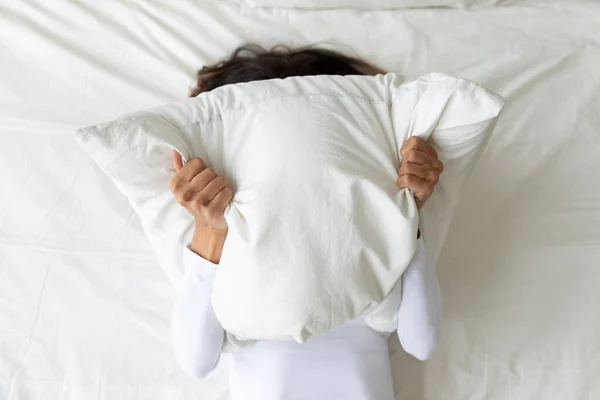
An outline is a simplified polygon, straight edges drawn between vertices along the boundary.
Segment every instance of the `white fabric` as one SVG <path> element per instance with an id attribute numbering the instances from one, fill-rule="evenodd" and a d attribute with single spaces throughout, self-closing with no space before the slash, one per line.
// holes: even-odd
<path id="1" fill-rule="evenodd" d="M 222 360 L 228 364 L 231 400 L 282 400 L 299 399 L 394 400 L 386 336 L 375 332 L 360 319 L 347 323 L 301 344 L 291 341 L 260 341 L 235 353 L 223 355 Z M 211 373 L 219 361 L 224 332 L 216 319 L 210 298 L 218 267 L 184 247 L 183 260 L 185 275 L 183 287 L 176 301 L 172 320 L 174 349 L 180 365 L 192 377 L 204 379 Z M 397 332 L 404 350 L 422 360 L 430 357 L 437 346 L 441 332 L 441 300 L 435 268 L 428 255 L 422 240 L 419 240 L 416 252 L 402 278 L 403 295 L 398 314 Z"/>
<path id="2" fill-rule="evenodd" d="M 138 0 L 134 2 L 84 0 L 80 1 L 0 1 L 0 396 L 10 400 L 227 400 L 227 369 L 219 367 L 208 379 L 196 383 L 181 372 L 173 356 L 169 324 L 174 294 L 127 199 L 71 138 L 74 129 L 185 97 L 197 67 L 216 61 L 241 42 L 305 44 L 325 42 L 411 78 L 441 70 L 476 81 L 510 99 L 478 165 L 466 182 L 437 264 L 444 303 L 444 341 L 433 359 L 419 364 L 399 350 L 391 357 L 397 400 L 483 399 L 490 400 L 572 399 L 600 398 L 599 336 L 600 187 L 596 184 L 600 167 L 599 64 L 600 6 L 597 2 L 547 1 L 473 12 L 440 9 L 376 12 L 341 10 L 322 12 L 245 8 L 224 2 Z"/>
<path id="3" fill-rule="evenodd" d="M 491 132 L 505 101 L 469 81 L 440 74 L 430 74 L 406 85 L 394 73 L 383 76 L 323 76 L 280 79 L 228 85 L 198 97 L 80 130 L 74 136 L 131 201 L 169 274 L 181 279 L 174 271 L 180 258 L 181 241 L 194 218 L 179 206 L 167 187 L 170 180 L 171 147 L 176 149 L 187 159 L 198 156 L 229 181 L 235 194 L 225 213 L 229 229 L 213 291 L 213 304 L 218 319 L 233 344 L 255 340 L 294 340 L 301 342 L 361 316 L 377 331 L 390 332 L 396 329 L 395 314 L 401 295 L 399 280 L 415 250 L 419 216 L 410 190 L 396 187 L 400 147 L 409 136 L 420 136 L 432 143 L 446 167 L 435 193 L 423 209 L 422 231 L 434 260 L 440 251 L 465 174 L 481 143 Z"/>
<path id="4" fill-rule="evenodd" d="M 524 0 L 237 0 L 238 2 L 255 7 L 281 7 L 285 8 L 318 9 L 354 8 L 358 9 L 373 10 L 383 9 L 384 10 L 393 9 L 418 8 L 444 7 L 457 8 L 479 8 L 499 6 L 504 6 L 516 3 Z"/>

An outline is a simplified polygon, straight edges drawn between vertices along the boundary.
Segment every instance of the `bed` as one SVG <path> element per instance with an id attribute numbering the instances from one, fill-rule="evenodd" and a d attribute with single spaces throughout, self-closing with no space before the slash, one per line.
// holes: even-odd
<path id="1" fill-rule="evenodd" d="M 398 400 L 511 399 L 600 399 L 600 233 L 600 3 L 596 1 L 521 1 L 509 6 L 470 10 L 439 8 L 371 11 L 350 8 L 317 10 L 252 7 L 231 1 L 0 1 L 0 400 L 81 400 L 227 399 L 226 368 L 222 365 L 206 381 L 191 381 L 178 367 L 172 354 L 169 320 L 174 294 L 129 203 L 71 137 L 75 129 L 185 97 L 198 67 L 219 59 L 242 42 L 300 45 L 318 43 L 358 55 L 409 79 L 437 70 L 471 79 L 509 98 L 492 140 L 466 185 L 438 264 L 445 309 L 443 344 L 432 360 L 422 363 L 407 357 L 397 345 L 391 348 L 395 386 Z"/>

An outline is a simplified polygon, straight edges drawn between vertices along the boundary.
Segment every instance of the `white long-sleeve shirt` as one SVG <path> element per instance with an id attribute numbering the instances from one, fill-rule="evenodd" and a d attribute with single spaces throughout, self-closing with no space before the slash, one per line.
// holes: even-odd
<path id="1" fill-rule="evenodd" d="M 227 355 L 229 365 L 230 393 L 232 400 L 373 400 L 393 400 L 394 398 L 386 335 L 374 331 L 360 318 L 300 344 L 294 341 L 260 341 Z M 176 301 L 172 323 L 175 355 L 182 368 L 193 377 L 201 379 L 213 370 L 221 358 L 224 331 L 216 318 L 211 302 L 211 294 L 217 267 L 186 248 L 184 256 L 185 284 Z M 397 333 L 404 350 L 421 360 L 428 359 L 439 343 L 441 331 L 441 299 L 435 267 L 431 261 L 420 238 L 417 250 L 402 277 L 402 301 L 397 314 L 398 324 Z"/>

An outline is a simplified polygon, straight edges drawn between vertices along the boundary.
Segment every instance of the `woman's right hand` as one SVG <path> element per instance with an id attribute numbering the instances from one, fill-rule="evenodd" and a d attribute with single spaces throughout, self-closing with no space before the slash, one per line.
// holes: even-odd
<path id="1" fill-rule="evenodd" d="M 192 158 L 184 164 L 181 155 L 173 149 L 172 156 L 173 165 L 178 173 L 171 179 L 169 187 L 179 204 L 195 217 L 197 227 L 200 224 L 218 230 L 227 230 L 227 224 L 224 215 L 225 208 L 234 196 L 232 190 L 228 187 L 225 179 L 219 176 L 199 158 Z"/>

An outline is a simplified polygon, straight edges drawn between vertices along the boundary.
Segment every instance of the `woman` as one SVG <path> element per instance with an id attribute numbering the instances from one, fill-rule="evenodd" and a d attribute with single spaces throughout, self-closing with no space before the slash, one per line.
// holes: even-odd
<path id="1" fill-rule="evenodd" d="M 231 399 L 236 400 L 317 400 L 390 400 L 394 398 L 386 335 L 374 331 L 360 318 L 300 344 L 293 341 L 261 341 L 228 355 Z M 179 203 L 194 216 L 196 224 L 192 243 L 184 250 L 185 285 L 176 302 L 173 320 L 173 334 L 176 357 L 184 370 L 192 376 L 201 379 L 214 369 L 221 357 L 224 332 L 216 318 L 210 300 L 213 282 L 227 234 L 227 225 L 223 213 L 233 194 L 224 177 L 219 176 L 198 157 L 183 164 L 181 156 L 173 152 L 173 165 L 177 171 L 169 187 Z M 231 57 L 221 63 L 204 68 L 199 72 L 197 86 L 192 92 L 194 96 L 223 85 L 256 80 L 312 75 L 374 75 L 382 71 L 366 62 L 331 51 L 315 49 L 291 50 L 279 47 L 269 51 L 256 47 L 246 46 L 235 51 Z M 397 332 L 403 348 L 418 359 L 427 359 L 438 345 L 441 327 L 441 301 L 435 268 L 429 259 L 421 238 L 418 248 L 402 278 L 402 301 L 397 313 L 398 325 Z M 435 150 L 419 138 L 410 138 L 400 149 L 402 161 L 398 174 L 397 186 L 412 189 L 419 210 L 432 193 L 443 169 Z"/>

